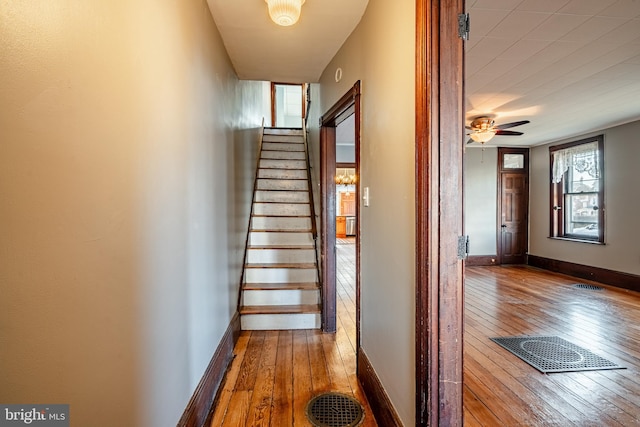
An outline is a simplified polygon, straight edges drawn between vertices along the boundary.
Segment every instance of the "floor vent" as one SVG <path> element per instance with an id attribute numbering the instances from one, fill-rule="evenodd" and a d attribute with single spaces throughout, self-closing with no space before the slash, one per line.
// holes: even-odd
<path id="1" fill-rule="evenodd" d="M 521 336 L 519 337 L 502 337 L 490 339 L 543 373 L 566 372 L 611 369 L 625 369 L 618 365 L 595 354 L 590 351 L 556 336 Z"/>
<path id="2" fill-rule="evenodd" d="M 340 393 L 331 392 L 322 394 L 315 397 L 307 404 L 306 411 L 307 417 L 313 426 L 320 427 L 352 427 L 359 426 L 362 422 L 364 418 L 364 412 L 362 406 L 358 401 L 351 397 Z"/>
<path id="3" fill-rule="evenodd" d="M 585 290 L 592 290 L 597 291 L 604 290 L 604 288 L 599 286 L 587 284 L 579 283 L 578 283 L 571 285 L 575 288 Z"/>

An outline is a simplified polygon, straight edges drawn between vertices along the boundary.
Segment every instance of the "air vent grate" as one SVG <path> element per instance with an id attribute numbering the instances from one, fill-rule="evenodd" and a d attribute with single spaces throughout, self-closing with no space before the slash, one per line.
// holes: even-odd
<path id="1" fill-rule="evenodd" d="M 315 397 L 307 404 L 306 411 L 307 417 L 314 427 L 352 427 L 359 426 L 362 422 L 364 418 L 364 412 L 360 403 L 351 397 L 338 393 L 333 392 L 321 394 Z"/>
<path id="2" fill-rule="evenodd" d="M 599 286 L 581 283 L 577 283 L 572 285 L 575 288 L 585 290 L 592 290 L 597 291 L 604 290 L 604 288 Z"/>

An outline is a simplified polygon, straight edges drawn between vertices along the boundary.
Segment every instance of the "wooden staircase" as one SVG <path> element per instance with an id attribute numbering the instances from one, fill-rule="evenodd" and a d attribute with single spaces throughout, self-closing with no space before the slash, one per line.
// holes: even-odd
<path id="1" fill-rule="evenodd" d="M 245 330 L 314 329 L 321 327 L 320 296 L 316 251 L 312 231 L 312 215 L 306 147 L 301 129 L 265 128 L 255 187 L 240 303 L 241 327 Z"/>

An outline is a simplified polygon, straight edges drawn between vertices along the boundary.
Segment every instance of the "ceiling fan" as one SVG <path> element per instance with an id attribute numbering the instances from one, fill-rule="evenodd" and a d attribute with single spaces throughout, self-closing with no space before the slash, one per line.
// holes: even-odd
<path id="1" fill-rule="evenodd" d="M 483 144 L 491 139 L 496 135 L 509 135 L 513 136 L 522 135 L 523 133 L 521 132 L 505 130 L 506 129 L 529 123 L 531 122 L 527 120 L 506 123 L 496 126 L 494 120 L 486 116 L 479 116 L 474 119 L 466 129 L 473 131 L 469 134 L 470 138 L 467 142 L 467 144 L 474 142 L 479 142 Z"/>

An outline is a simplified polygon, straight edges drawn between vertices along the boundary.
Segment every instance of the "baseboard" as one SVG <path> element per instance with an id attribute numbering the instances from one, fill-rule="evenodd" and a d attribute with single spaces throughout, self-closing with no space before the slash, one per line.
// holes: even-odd
<path id="1" fill-rule="evenodd" d="M 497 265 L 497 255 L 469 255 L 465 260 L 465 266 L 484 266 Z"/>
<path id="2" fill-rule="evenodd" d="M 601 268 L 558 260 L 532 255 L 528 255 L 528 265 L 572 276 L 595 281 L 605 284 L 635 291 L 640 291 L 640 276 Z"/>
<path id="3" fill-rule="evenodd" d="M 399 427 L 403 426 L 401 421 L 386 393 L 368 358 L 361 347 L 358 352 L 358 364 L 357 375 L 360 382 L 366 395 L 375 418 L 378 425 L 388 427 Z"/>
<path id="4" fill-rule="evenodd" d="M 237 312 L 231 320 L 230 323 L 203 376 L 195 390 L 181 418 L 176 427 L 201 427 L 205 425 L 215 399 L 229 364 L 233 357 L 234 346 L 238 339 L 240 332 L 240 319 Z"/>

